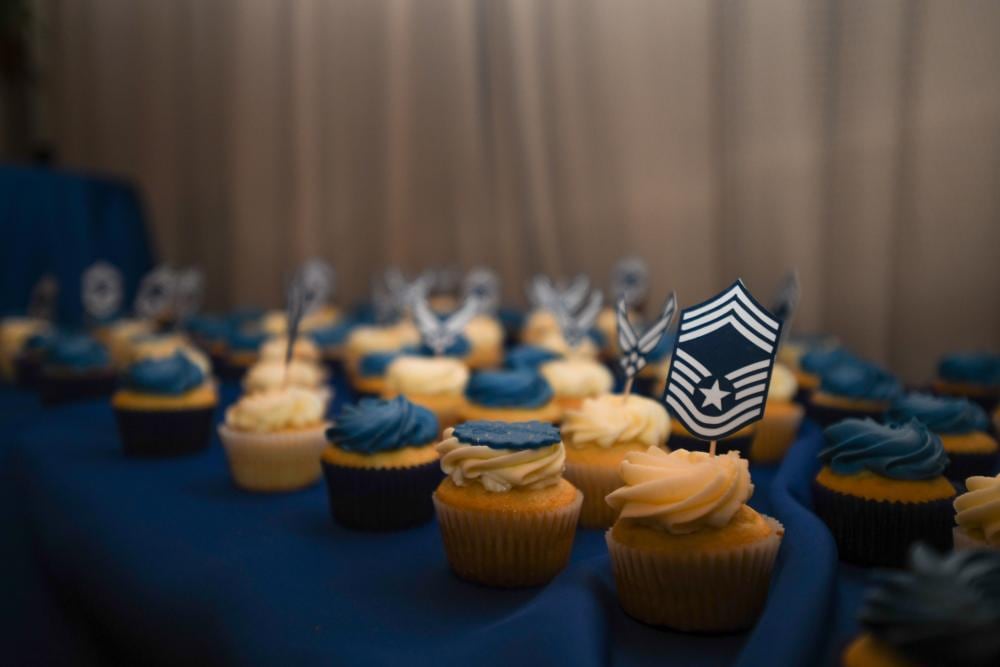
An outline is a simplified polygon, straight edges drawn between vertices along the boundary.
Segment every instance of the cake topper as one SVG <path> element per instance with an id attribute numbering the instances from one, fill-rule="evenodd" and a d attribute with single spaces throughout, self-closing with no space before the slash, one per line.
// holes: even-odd
<path id="1" fill-rule="evenodd" d="M 561 281 L 557 288 L 557 293 L 561 301 L 569 311 L 576 311 L 581 307 L 588 294 L 590 287 L 590 279 L 583 273 L 577 275 L 568 283 Z"/>
<path id="2" fill-rule="evenodd" d="M 441 356 L 457 339 L 471 319 L 480 312 L 481 305 L 477 297 L 470 295 L 459 309 L 444 319 L 439 318 L 431 309 L 425 295 L 419 295 L 413 304 L 413 314 L 419 331 L 424 343 L 433 350 L 435 356 Z"/>
<path id="3" fill-rule="evenodd" d="M 304 263 L 299 272 L 302 287 L 304 291 L 305 314 L 310 313 L 326 304 L 332 297 L 335 288 L 336 276 L 334 269 L 329 263 L 321 259 L 313 258 Z"/>
<path id="4" fill-rule="evenodd" d="M 483 267 L 472 269 L 465 277 L 463 284 L 463 293 L 466 298 L 473 296 L 478 299 L 481 313 L 494 313 L 499 306 L 500 294 L 500 285 L 498 276 L 493 270 Z"/>
<path id="5" fill-rule="evenodd" d="M 624 295 L 619 298 L 616 313 L 621 365 L 626 376 L 626 381 L 623 393 L 627 398 L 631 390 L 636 375 L 647 363 L 646 357 L 657 345 L 669 327 L 676 310 L 676 294 L 672 292 L 666 301 L 660 317 L 638 337 L 628 317 L 627 301 Z"/>
<path id="6" fill-rule="evenodd" d="M 142 317 L 150 319 L 160 318 L 166 315 L 174 303 L 175 276 L 172 270 L 165 265 L 156 268 L 144 277 L 140 284 L 134 305 L 135 311 Z"/>
<path id="7" fill-rule="evenodd" d="M 782 324 L 754 299 L 741 280 L 737 281 L 717 296 L 682 311 L 663 400 L 673 414 L 693 436 L 712 442 L 710 450 L 714 455 L 716 441 L 758 420 L 762 417 Z"/>
<path id="8" fill-rule="evenodd" d="M 461 272 L 456 266 L 445 266 L 434 269 L 428 271 L 430 278 L 429 290 L 436 294 L 453 294 L 457 292 L 461 278 Z"/>
<path id="9" fill-rule="evenodd" d="M 554 285 L 549 277 L 544 274 L 536 274 L 529 283 L 526 289 L 527 294 L 532 306 L 537 309 L 555 311 L 559 308 L 559 302 L 569 311 L 574 312 L 578 310 L 589 292 L 589 279 L 584 274 L 579 274 L 568 284 L 562 283 L 558 286 Z"/>
<path id="10" fill-rule="evenodd" d="M 642 258 L 634 256 L 623 258 L 617 262 L 612 273 L 612 293 L 616 299 L 624 298 L 627 306 L 634 307 L 643 302 L 648 290 L 648 268 L 646 263 Z"/>
<path id="11" fill-rule="evenodd" d="M 603 298 L 601 291 L 596 290 L 591 293 L 588 302 L 576 313 L 569 303 L 561 297 L 554 300 L 555 313 L 565 340 L 571 348 L 575 348 L 581 343 L 593 326 L 601 309 Z"/>
<path id="12" fill-rule="evenodd" d="M 39 319 L 51 321 L 54 317 L 58 294 L 58 282 L 52 274 L 47 273 L 43 275 L 32 289 L 27 310 L 28 314 Z"/>
<path id="13" fill-rule="evenodd" d="M 105 261 L 97 261 L 85 270 L 82 277 L 82 299 L 85 311 L 94 321 L 103 321 L 109 319 L 119 311 L 123 298 L 123 280 L 121 272 L 113 265 Z"/>
<path id="14" fill-rule="evenodd" d="M 412 309 L 414 303 L 421 297 L 426 297 L 429 293 L 434 280 L 434 273 L 426 270 L 413 281 L 408 281 L 400 270 L 391 267 L 385 273 L 384 280 L 394 307 L 400 315 Z"/>
<path id="15" fill-rule="evenodd" d="M 294 347 L 300 328 L 300 324 L 306 310 L 306 293 L 305 276 L 303 271 L 299 271 L 290 282 L 286 294 L 287 346 L 285 356 L 285 363 L 284 382 L 287 386 L 289 368 L 293 357 Z"/>
<path id="16" fill-rule="evenodd" d="M 191 267 L 177 271 L 174 276 L 175 286 L 174 292 L 175 310 L 177 314 L 178 323 L 185 321 L 197 313 L 201 305 L 204 289 L 204 278 L 202 273 L 198 268 Z"/>
<path id="17" fill-rule="evenodd" d="M 784 276 L 773 301 L 772 312 L 776 318 L 782 321 L 783 325 L 782 337 L 786 336 L 791 329 L 791 322 L 798 304 L 800 295 L 800 285 L 797 270 L 791 270 Z"/>

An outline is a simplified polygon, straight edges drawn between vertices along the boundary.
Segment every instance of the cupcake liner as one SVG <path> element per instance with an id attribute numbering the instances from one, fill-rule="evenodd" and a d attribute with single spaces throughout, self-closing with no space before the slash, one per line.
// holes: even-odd
<path id="1" fill-rule="evenodd" d="M 575 463 L 567 461 L 564 477 L 580 490 L 584 496 L 580 514 L 580 525 L 587 528 L 606 528 L 611 526 L 617 518 L 619 511 L 611 507 L 605 500 L 606 496 L 621 486 L 623 482 L 619 474 L 617 466 L 611 467 L 588 463 Z"/>
<path id="2" fill-rule="evenodd" d="M 584 496 L 578 491 L 573 503 L 558 509 L 538 512 L 484 511 L 455 507 L 440 501 L 435 492 L 433 500 L 447 557 L 453 571 L 461 578 L 489 586 L 509 588 L 541 585 L 551 580 L 565 567 L 571 552 L 575 530 Z"/>
<path id="3" fill-rule="evenodd" d="M 964 482 L 968 477 L 977 475 L 986 476 L 994 476 L 997 472 L 997 468 L 1000 461 L 996 452 L 987 454 L 977 453 L 955 453 L 946 451 L 949 458 L 949 464 L 944 474 L 949 479 Z"/>
<path id="4" fill-rule="evenodd" d="M 766 538 L 753 543 L 717 552 L 676 552 L 632 547 L 618 542 L 609 529 L 606 535 L 619 601 L 627 614 L 647 624 L 668 627 L 687 632 L 733 632 L 753 626 L 765 603 L 771 576 L 783 533 L 782 525 L 769 517 L 763 517 L 777 531 Z"/>
<path id="5" fill-rule="evenodd" d="M 131 457 L 168 457 L 190 454 L 206 449 L 211 441 L 215 404 L 199 408 L 172 410 L 138 410 L 123 408 L 114 408 L 115 416 L 125 455 Z"/>
<path id="6" fill-rule="evenodd" d="M 800 407 L 793 412 L 774 416 L 765 415 L 757 424 L 751 447 L 751 458 L 754 462 L 763 463 L 777 463 L 782 459 L 795 440 L 804 415 L 805 410 Z"/>
<path id="7" fill-rule="evenodd" d="M 816 422 L 823 428 L 845 419 L 870 417 L 880 421 L 885 410 L 881 408 L 867 409 L 859 407 L 845 407 L 822 404 L 818 404 L 810 399 L 806 406 L 806 413 L 809 418 Z"/>
<path id="8" fill-rule="evenodd" d="M 222 424 L 218 429 L 235 483 L 241 488 L 251 491 L 289 491 L 307 487 L 318 481 L 322 473 L 320 462 L 321 453 L 327 445 L 325 437 L 326 424 L 307 430 L 278 433 L 249 433 L 233 430 Z"/>
<path id="9" fill-rule="evenodd" d="M 421 524 L 430 520 L 434 513 L 432 495 L 443 476 L 439 461 L 435 460 L 422 465 L 398 468 L 357 468 L 322 462 L 331 513 L 335 521 L 347 527 L 364 530 L 396 530 Z"/>
<path id="10" fill-rule="evenodd" d="M 871 500 L 830 490 L 817 482 L 812 482 L 814 511 L 825 522 L 837 543 L 840 559 L 860 565 L 904 567 L 910 546 L 916 542 L 925 542 L 942 552 L 952 549 L 952 530 L 954 523 L 953 498 L 921 502 L 907 502 Z"/>
<path id="11" fill-rule="evenodd" d="M 113 370 L 102 370 L 98 372 L 73 375 L 46 374 L 43 370 L 38 380 L 38 387 L 41 401 L 43 405 L 55 405 L 70 402 L 108 396 L 114 392 L 117 382 L 117 376 Z"/>
<path id="12" fill-rule="evenodd" d="M 731 451 L 737 451 L 742 458 L 748 458 L 754 436 L 755 431 L 744 435 L 726 438 L 716 441 L 716 453 L 721 455 Z M 670 434 L 667 444 L 670 450 L 683 449 L 690 451 L 700 451 L 709 452 L 711 443 L 688 435 L 679 434 L 675 432 Z"/>

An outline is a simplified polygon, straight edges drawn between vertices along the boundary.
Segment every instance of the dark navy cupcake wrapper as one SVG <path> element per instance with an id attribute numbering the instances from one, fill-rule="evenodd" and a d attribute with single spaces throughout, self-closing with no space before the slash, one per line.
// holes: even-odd
<path id="1" fill-rule="evenodd" d="M 841 560 L 861 565 L 891 567 L 904 567 L 911 544 L 921 541 L 943 552 L 952 549 L 954 517 L 952 498 L 916 503 L 871 500 L 833 491 L 814 481 L 812 487 L 815 513 L 824 521 L 835 539 Z"/>
<path id="2" fill-rule="evenodd" d="M 205 450 L 210 444 L 213 431 L 215 405 L 202 408 L 179 410 L 138 410 L 115 408 L 115 414 L 124 454 L 129 457 L 151 458 L 181 456 Z"/>
<path id="3" fill-rule="evenodd" d="M 347 527 L 364 530 L 397 530 L 421 524 L 430 520 L 434 513 L 432 495 L 443 477 L 439 461 L 435 460 L 426 464 L 404 468 L 356 468 L 331 464 L 323 460 L 323 468 L 331 512 L 335 521 Z"/>
<path id="4" fill-rule="evenodd" d="M 38 380 L 38 386 L 41 402 L 45 405 L 53 405 L 108 396 L 114 392 L 117 384 L 117 375 L 111 370 L 97 373 L 90 373 L 78 375 L 47 375 L 43 370 Z"/>
<path id="5" fill-rule="evenodd" d="M 944 474 L 950 479 L 964 483 L 967 477 L 978 475 L 985 476 L 994 476 L 997 472 L 999 460 L 997 453 L 983 454 L 971 454 L 947 452 L 949 459 L 949 464 Z"/>
<path id="6" fill-rule="evenodd" d="M 845 419 L 852 418 L 861 418 L 870 417 L 877 420 L 881 420 L 884 410 L 868 410 L 842 407 L 818 404 L 810 400 L 806 405 L 806 413 L 809 418 L 818 423 L 820 427 L 824 428 Z"/>
<path id="7" fill-rule="evenodd" d="M 753 433 L 748 435 L 726 438 L 716 442 L 716 454 L 724 454 L 730 451 L 736 451 L 744 458 L 748 458 L 753 438 Z M 667 445 L 671 450 L 684 449 L 691 451 L 700 451 L 709 452 L 710 442 L 689 436 L 672 433 L 668 439 Z"/>

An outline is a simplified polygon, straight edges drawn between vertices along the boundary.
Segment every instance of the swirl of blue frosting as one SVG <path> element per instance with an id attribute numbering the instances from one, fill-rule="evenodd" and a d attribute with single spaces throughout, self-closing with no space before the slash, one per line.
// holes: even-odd
<path id="1" fill-rule="evenodd" d="M 49 365 L 81 371 L 104 368 L 110 366 L 110 357 L 106 348 L 93 338 L 84 334 L 59 334 L 53 338 L 46 352 L 45 362 Z"/>
<path id="2" fill-rule="evenodd" d="M 497 310 L 496 314 L 504 329 L 510 331 L 517 331 L 522 327 L 525 319 L 525 313 L 521 310 L 509 307 L 502 307 Z"/>
<path id="3" fill-rule="evenodd" d="M 360 400 L 356 405 L 345 406 L 335 423 L 326 433 L 328 441 L 342 449 L 356 453 L 367 454 L 396 450 L 409 446 L 423 446 L 437 439 L 439 429 L 438 420 L 430 410 L 412 403 L 402 396 L 391 400 L 369 398 Z"/>
<path id="4" fill-rule="evenodd" d="M 948 459 L 939 437 L 928 430 L 926 426 L 914 419 L 902 425 L 880 424 L 870 419 L 846 419 L 827 427 L 824 432 L 827 447 L 819 452 L 819 458 L 837 474 L 850 475 L 866 470 L 891 479 L 904 480 L 928 480 L 940 476 L 948 465 Z"/>
<path id="5" fill-rule="evenodd" d="M 508 352 L 505 358 L 505 367 L 513 369 L 535 369 L 546 362 L 562 358 L 559 353 L 540 347 L 526 344 L 522 344 L 514 347 Z"/>
<path id="6" fill-rule="evenodd" d="M 988 416 L 980 406 L 963 398 L 938 397 L 926 394 L 913 393 L 896 399 L 885 415 L 885 420 L 889 423 L 904 423 L 912 419 L 917 419 L 933 432 L 941 434 L 962 434 L 987 430 L 989 423 Z"/>
<path id="7" fill-rule="evenodd" d="M 552 399 L 553 392 L 547 381 L 537 371 L 525 369 L 498 371 L 484 371 L 472 374 L 465 391 L 466 398 L 472 403 L 489 407 L 512 408 L 533 408 L 545 405 Z"/>
<path id="8" fill-rule="evenodd" d="M 554 425 L 538 421 L 510 422 L 482 420 L 463 422 L 454 428 L 453 436 L 463 443 L 473 445 L 483 445 L 498 449 L 511 449 L 515 450 L 536 449 L 558 443 L 561 439 L 560 431 Z"/>
<path id="9" fill-rule="evenodd" d="M 228 343 L 230 350 L 241 352 L 257 352 L 265 341 L 268 339 L 268 334 L 262 330 L 253 328 L 233 327 L 229 334 Z"/>
<path id="10" fill-rule="evenodd" d="M 185 326 L 189 332 L 204 339 L 212 341 L 221 341 L 227 339 L 230 333 L 230 325 L 227 320 L 221 317 L 209 315 L 195 315 L 188 319 Z"/>
<path id="11" fill-rule="evenodd" d="M 49 349 L 56 338 L 57 334 L 50 332 L 34 333 L 27 339 L 21 349 L 26 352 L 32 352 L 43 353 Z"/>
<path id="12" fill-rule="evenodd" d="M 994 667 L 1000 664 L 1000 576 L 1000 552 L 988 550 L 965 550 L 939 556 L 924 545 L 919 545 L 911 551 L 909 571 L 882 571 L 874 574 L 872 588 L 866 593 L 859 616 L 860 624 L 873 636 L 913 664 L 932 666 Z"/>
<path id="13" fill-rule="evenodd" d="M 355 327 L 355 323 L 352 319 L 345 318 L 345 319 L 326 327 L 314 330 L 309 334 L 314 342 L 321 348 L 332 347 L 340 345 L 344 343 L 351 332 Z"/>
<path id="14" fill-rule="evenodd" d="M 899 382 L 893 375 L 872 364 L 863 361 L 841 362 L 821 373 L 820 387 L 822 391 L 837 396 L 880 401 L 891 400 L 900 394 L 902 390 Z"/>
<path id="15" fill-rule="evenodd" d="M 938 367 L 938 375 L 941 379 L 957 382 L 991 386 L 1000 386 L 1000 355 L 985 353 L 964 353 L 950 355 L 941 360 Z"/>
<path id="16" fill-rule="evenodd" d="M 180 395 L 201 385 L 205 379 L 205 372 L 185 354 L 178 350 L 168 357 L 143 359 L 133 364 L 128 368 L 124 382 L 128 388 L 137 392 L 158 395 Z"/>
<path id="17" fill-rule="evenodd" d="M 471 344 L 465 335 L 459 334 L 443 352 L 444 356 L 456 357 L 461 358 L 467 356 L 471 350 Z M 423 343 L 418 348 L 418 354 L 425 356 L 434 356 L 435 352 L 430 346 Z"/>
<path id="18" fill-rule="evenodd" d="M 845 362 L 853 362 L 858 361 L 858 358 L 846 349 L 841 347 L 823 347 L 808 350 L 799 360 L 799 366 L 805 371 L 816 375 L 820 375 L 825 371 L 835 366 Z"/>
<path id="19" fill-rule="evenodd" d="M 360 358 L 358 370 L 359 374 L 364 377 L 379 377 L 384 375 L 392 361 L 401 355 L 400 350 L 369 353 Z"/>

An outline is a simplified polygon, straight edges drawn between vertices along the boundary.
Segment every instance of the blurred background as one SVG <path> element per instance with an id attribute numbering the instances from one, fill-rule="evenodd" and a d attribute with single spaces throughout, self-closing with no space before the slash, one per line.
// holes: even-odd
<path id="1" fill-rule="evenodd" d="M 504 281 L 506 301 L 523 302 L 523 284 L 536 271 L 565 276 L 584 271 L 604 286 L 616 259 L 636 253 L 650 262 L 654 302 L 676 288 L 683 306 L 700 301 L 741 275 L 756 294 L 770 295 L 788 269 L 798 269 L 803 292 L 795 328 L 836 333 L 859 353 L 887 364 L 906 378 L 926 377 L 943 351 L 1000 347 L 1000 2 L 988 0 L 614 0 L 159 0 L 1 0 L 0 147 L 5 163 L 35 163 L 113 178 L 136 187 L 156 258 L 205 269 L 210 307 L 280 304 L 283 276 L 308 257 L 321 256 L 336 266 L 340 301 L 366 296 L 372 275 L 393 264 L 411 273 L 432 265 L 493 266 Z"/>

